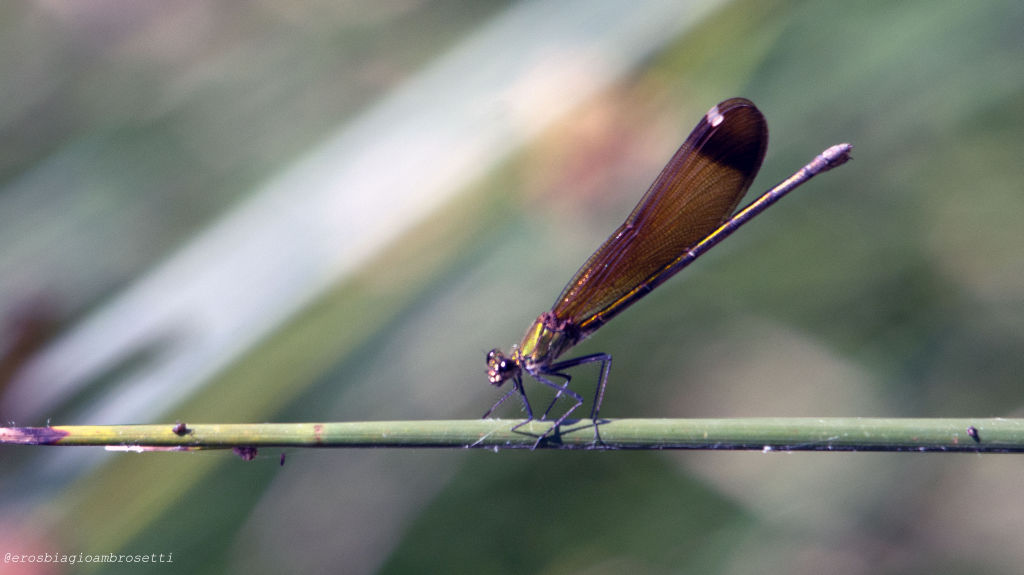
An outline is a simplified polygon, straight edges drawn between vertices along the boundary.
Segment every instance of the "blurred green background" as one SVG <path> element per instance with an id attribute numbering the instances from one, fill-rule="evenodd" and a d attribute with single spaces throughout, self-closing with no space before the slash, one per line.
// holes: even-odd
<path id="1" fill-rule="evenodd" d="M 759 104 L 772 131 L 768 154 L 751 194 L 762 192 L 835 142 L 853 142 L 855 161 L 806 185 L 580 346 L 579 354 L 606 351 L 616 356 L 602 414 L 611 417 L 854 416 L 1022 416 L 1024 360 L 1024 160 L 1024 4 L 1016 2 L 488 2 L 22 2 L 0 5 L 0 353 L 0 420 L 15 425 L 469 418 L 481 415 L 497 396 L 483 376 L 485 351 L 513 344 L 597 245 L 618 225 L 703 113 L 725 97 L 744 96 Z M 1024 562 L 1024 507 L 1018 493 L 1024 465 L 1018 456 L 867 454 L 450 452 L 446 451 L 288 451 L 286 466 L 268 449 L 248 464 L 227 453 L 119 455 L 96 449 L 0 448 L 0 553 L 173 553 L 174 563 L 151 571 L 201 573 L 1019 573 Z M 0 573 L 140 572 L 144 568 L 1 564 Z M 586 396 L 594 378 L 584 367 L 574 381 Z"/>

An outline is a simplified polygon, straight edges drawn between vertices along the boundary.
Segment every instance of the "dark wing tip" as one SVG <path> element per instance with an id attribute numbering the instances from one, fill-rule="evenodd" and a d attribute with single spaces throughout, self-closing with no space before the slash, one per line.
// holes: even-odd
<path id="1" fill-rule="evenodd" d="M 760 167 L 767 148 L 768 132 L 765 118 L 752 102 L 744 98 L 732 98 L 719 103 L 708 111 L 701 123 L 707 123 L 709 136 L 700 148 L 700 152 L 717 162 L 731 167 L 745 174 L 756 174 Z"/>

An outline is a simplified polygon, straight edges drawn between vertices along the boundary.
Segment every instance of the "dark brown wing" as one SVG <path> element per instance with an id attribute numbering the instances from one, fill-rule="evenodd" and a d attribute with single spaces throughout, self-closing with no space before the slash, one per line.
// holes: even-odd
<path id="1" fill-rule="evenodd" d="M 558 319 L 571 322 L 586 334 L 620 312 L 638 298 L 629 296 L 639 287 L 650 284 L 652 288 L 675 273 L 672 263 L 720 225 L 732 214 L 760 168 L 767 146 L 767 127 L 763 115 L 749 100 L 734 98 L 720 103 L 709 111 L 678 150 L 626 220 L 584 264 L 565 288 L 551 310 Z"/>

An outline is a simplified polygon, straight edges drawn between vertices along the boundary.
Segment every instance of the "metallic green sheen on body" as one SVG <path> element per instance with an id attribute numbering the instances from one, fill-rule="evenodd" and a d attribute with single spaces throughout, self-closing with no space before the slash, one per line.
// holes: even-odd
<path id="1" fill-rule="evenodd" d="M 537 366 L 548 365 L 578 343 L 579 339 L 579 331 L 564 323 L 559 323 L 552 313 L 546 312 L 537 318 L 527 331 L 517 348 L 513 350 L 513 357 L 527 372 L 533 372 Z"/>

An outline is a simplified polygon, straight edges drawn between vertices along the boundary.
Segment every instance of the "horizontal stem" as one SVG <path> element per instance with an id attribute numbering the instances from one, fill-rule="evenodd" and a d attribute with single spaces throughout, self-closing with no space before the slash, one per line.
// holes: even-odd
<path id="1" fill-rule="evenodd" d="M 976 418 L 934 419 L 882 418 L 742 418 L 734 419 L 622 419 L 600 420 L 600 443 L 595 443 L 592 420 L 567 421 L 537 447 L 567 449 L 706 449 L 781 451 L 913 451 L 1010 453 L 1024 451 L 1024 419 Z M 479 420 L 384 421 L 374 422 L 226 424 L 181 424 L 0 428 L 0 444 L 83 446 L 101 446 L 132 451 L 152 451 L 247 447 L 425 447 L 532 448 L 540 435 L 550 431 L 550 422 L 534 421 L 512 430 L 518 420 Z"/>

